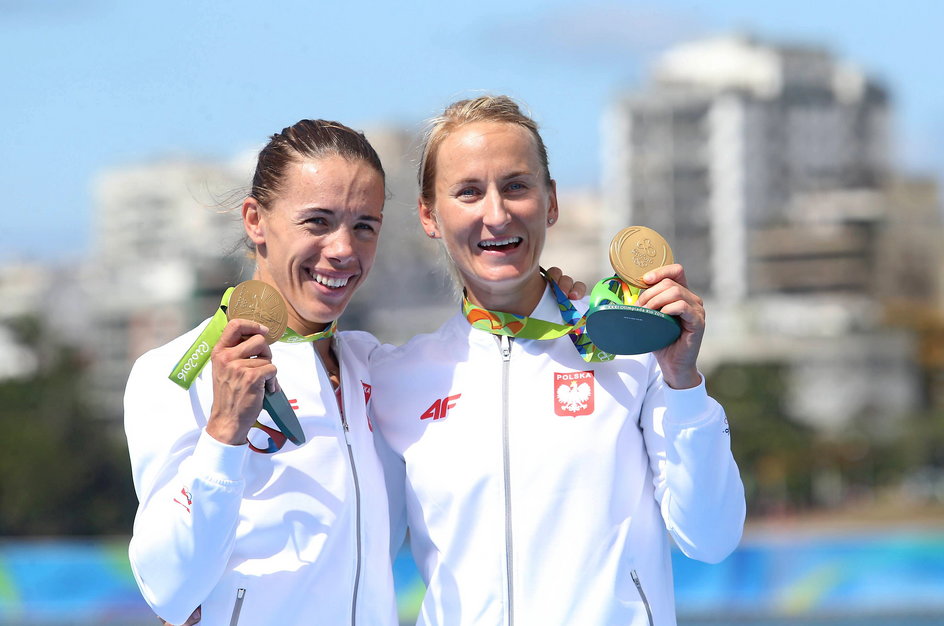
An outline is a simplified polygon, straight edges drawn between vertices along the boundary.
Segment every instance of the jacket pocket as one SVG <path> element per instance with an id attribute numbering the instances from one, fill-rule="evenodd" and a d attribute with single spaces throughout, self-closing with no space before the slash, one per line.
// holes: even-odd
<path id="1" fill-rule="evenodd" d="M 644 591 L 639 577 L 635 569 L 631 571 L 631 576 L 644 606 L 647 614 L 649 626 L 654 626 L 653 617 L 649 603 Z"/>
<path id="2" fill-rule="evenodd" d="M 243 603 L 246 591 L 246 588 L 237 588 L 236 597 L 230 622 L 230 626 L 238 626 L 239 618 Z"/>

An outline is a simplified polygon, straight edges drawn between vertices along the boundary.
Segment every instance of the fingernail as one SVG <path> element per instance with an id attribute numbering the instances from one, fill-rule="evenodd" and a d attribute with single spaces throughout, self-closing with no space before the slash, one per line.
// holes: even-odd
<path id="1" fill-rule="evenodd" d="M 269 331 L 268 327 L 262 324 L 260 324 L 260 330 L 262 334 L 267 334 L 270 332 Z"/>
<path id="2" fill-rule="evenodd" d="M 653 273 L 652 272 L 648 272 L 643 276 L 643 280 L 648 283 L 653 281 L 655 277 Z"/>

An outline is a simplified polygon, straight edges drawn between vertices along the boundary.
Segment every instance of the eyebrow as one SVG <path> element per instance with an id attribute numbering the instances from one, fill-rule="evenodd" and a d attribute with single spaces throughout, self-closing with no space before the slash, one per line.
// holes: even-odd
<path id="1" fill-rule="evenodd" d="M 522 177 L 533 177 L 538 175 L 528 170 L 523 170 L 519 171 L 515 171 L 501 177 L 501 181 Z M 457 181 L 449 186 L 451 187 L 469 184 L 473 184 L 481 182 L 481 178 L 475 177 L 469 177 Z"/>
<path id="2" fill-rule="evenodd" d="M 519 171 L 513 172 L 503 177 L 505 180 L 513 178 L 533 176 L 537 175 L 529 170 L 523 170 Z"/>
<path id="3" fill-rule="evenodd" d="M 300 214 L 303 216 L 314 214 L 325 214 L 329 216 L 335 216 L 340 210 L 320 207 L 307 207 L 300 210 Z M 354 219 L 361 221 L 368 221 L 380 223 L 382 222 L 382 216 L 379 217 L 368 214 L 361 214 Z"/>

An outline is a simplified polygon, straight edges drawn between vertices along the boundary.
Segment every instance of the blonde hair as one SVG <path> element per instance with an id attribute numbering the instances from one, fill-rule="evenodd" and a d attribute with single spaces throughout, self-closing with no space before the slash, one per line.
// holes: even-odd
<path id="1" fill-rule="evenodd" d="M 431 204 L 435 195 L 436 156 L 441 143 L 453 132 L 465 125 L 477 122 L 490 122 L 516 124 L 531 132 L 544 173 L 545 182 L 550 186 L 551 180 L 549 171 L 547 151 L 535 121 L 523 113 L 515 101 L 504 95 L 484 96 L 458 101 L 448 106 L 442 114 L 428 120 L 423 140 L 420 164 L 418 171 L 418 180 L 421 200 Z"/>

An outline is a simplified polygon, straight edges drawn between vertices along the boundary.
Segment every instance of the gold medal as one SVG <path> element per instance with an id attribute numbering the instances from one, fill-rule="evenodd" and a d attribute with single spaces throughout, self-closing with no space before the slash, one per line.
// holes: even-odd
<path id="1" fill-rule="evenodd" d="M 227 309 L 227 319 L 246 319 L 265 325 L 270 330 L 266 336 L 266 342 L 271 345 L 282 336 L 287 326 L 287 310 L 284 300 L 278 291 L 263 281 L 255 280 L 248 280 L 237 285 L 231 295 Z"/>
<path id="2" fill-rule="evenodd" d="M 586 318 L 586 333 L 595 348 L 610 355 L 628 355 L 648 353 L 664 348 L 677 340 L 681 332 L 681 327 L 677 319 L 669 315 L 634 304 L 639 292 L 650 286 L 641 279 L 645 274 L 662 266 L 674 263 L 673 253 L 664 238 L 652 229 L 640 226 L 623 228 L 612 240 L 609 251 L 610 263 L 618 276 L 605 278 L 596 284 L 590 293 L 590 305 Z"/>
<path id="3" fill-rule="evenodd" d="M 612 267 L 620 278 L 626 283 L 645 290 L 649 285 L 642 280 L 642 276 L 650 271 L 675 262 L 672 251 L 665 239 L 655 231 L 649 228 L 641 226 L 633 226 L 622 229 L 612 240 L 609 251 L 609 257 Z"/>

